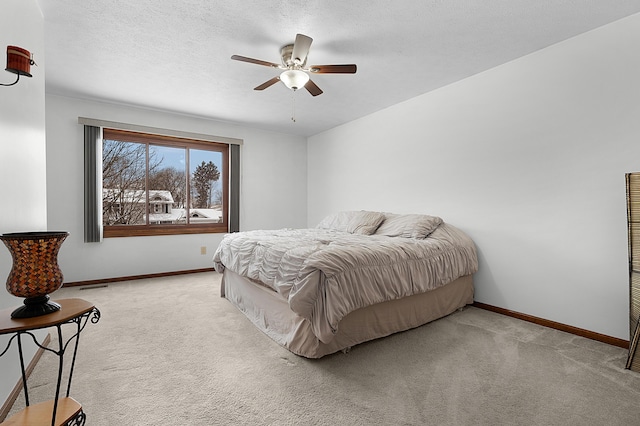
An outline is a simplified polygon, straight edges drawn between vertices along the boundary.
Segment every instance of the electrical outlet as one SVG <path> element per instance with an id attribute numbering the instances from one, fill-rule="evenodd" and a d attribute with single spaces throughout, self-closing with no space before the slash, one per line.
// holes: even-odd
<path id="1" fill-rule="evenodd" d="M 207 251 L 207 250 L 206 246 L 202 246 L 200 249 L 201 255 L 206 255 Z"/>

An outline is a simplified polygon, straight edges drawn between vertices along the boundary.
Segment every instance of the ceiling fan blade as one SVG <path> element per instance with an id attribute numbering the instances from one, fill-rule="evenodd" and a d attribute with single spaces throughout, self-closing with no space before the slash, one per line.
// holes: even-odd
<path id="1" fill-rule="evenodd" d="M 313 39 L 305 35 L 301 34 L 297 34 L 294 44 L 291 56 L 291 59 L 299 65 L 301 65 L 305 63 L 311 44 Z"/>
<path id="2" fill-rule="evenodd" d="M 341 73 L 354 74 L 357 70 L 357 66 L 354 64 L 346 64 L 342 65 L 314 65 L 309 67 L 309 71 L 313 73 L 321 74 L 328 73 Z"/>
<path id="3" fill-rule="evenodd" d="M 263 90 L 271 86 L 279 81 L 280 81 L 279 75 L 275 77 L 258 86 L 253 89 L 256 90 Z"/>
<path id="4" fill-rule="evenodd" d="M 323 93 L 323 92 L 312 80 L 308 80 L 304 87 L 312 96 L 317 96 Z"/>
<path id="5" fill-rule="evenodd" d="M 251 63 L 266 66 L 275 68 L 279 68 L 281 66 L 278 64 L 274 63 L 260 60 L 242 56 L 238 55 L 232 55 L 231 59 L 239 61 Z"/>

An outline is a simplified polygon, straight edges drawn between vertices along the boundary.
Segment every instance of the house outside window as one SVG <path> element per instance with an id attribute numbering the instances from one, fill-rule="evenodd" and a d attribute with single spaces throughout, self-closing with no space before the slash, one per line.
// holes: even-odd
<path id="1" fill-rule="evenodd" d="M 102 218 L 104 237 L 110 237 L 199 233 L 228 232 L 229 144 L 103 128 L 102 164 Z"/>

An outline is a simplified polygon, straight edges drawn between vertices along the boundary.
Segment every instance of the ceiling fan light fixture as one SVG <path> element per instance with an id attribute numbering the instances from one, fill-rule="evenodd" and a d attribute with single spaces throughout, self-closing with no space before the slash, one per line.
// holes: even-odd
<path id="1" fill-rule="evenodd" d="M 294 69 L 284 71 L 280 75 L 280 79 L 285 85 L 288 88 L 295 91 L 305 86 L 305 85 L 309 80 L 309 75 L 303 71 Z"/>

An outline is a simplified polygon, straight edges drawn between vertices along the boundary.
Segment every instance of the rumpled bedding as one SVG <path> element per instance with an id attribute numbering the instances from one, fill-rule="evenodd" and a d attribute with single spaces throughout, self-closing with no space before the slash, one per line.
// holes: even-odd
<path id="1" fill-rule="evenodd" d="M 238 274 L 266 285 L 281 295 L 293 311 L 310 322 L 314 333 L 322 343 L 329 343 L 337 331 L 340 320 L 352 311 L 374 304 L 432 290 L 462 276 L 476 273 L 478 266 L 475 245 L 467 235 L 452 225 L 443 223 L 425 239 L 353 234 L 329 229 L 291 229 L 246 231 L 225 235 L 214 255 L 214 268 L 221 273 L 227 268 Z"/>

